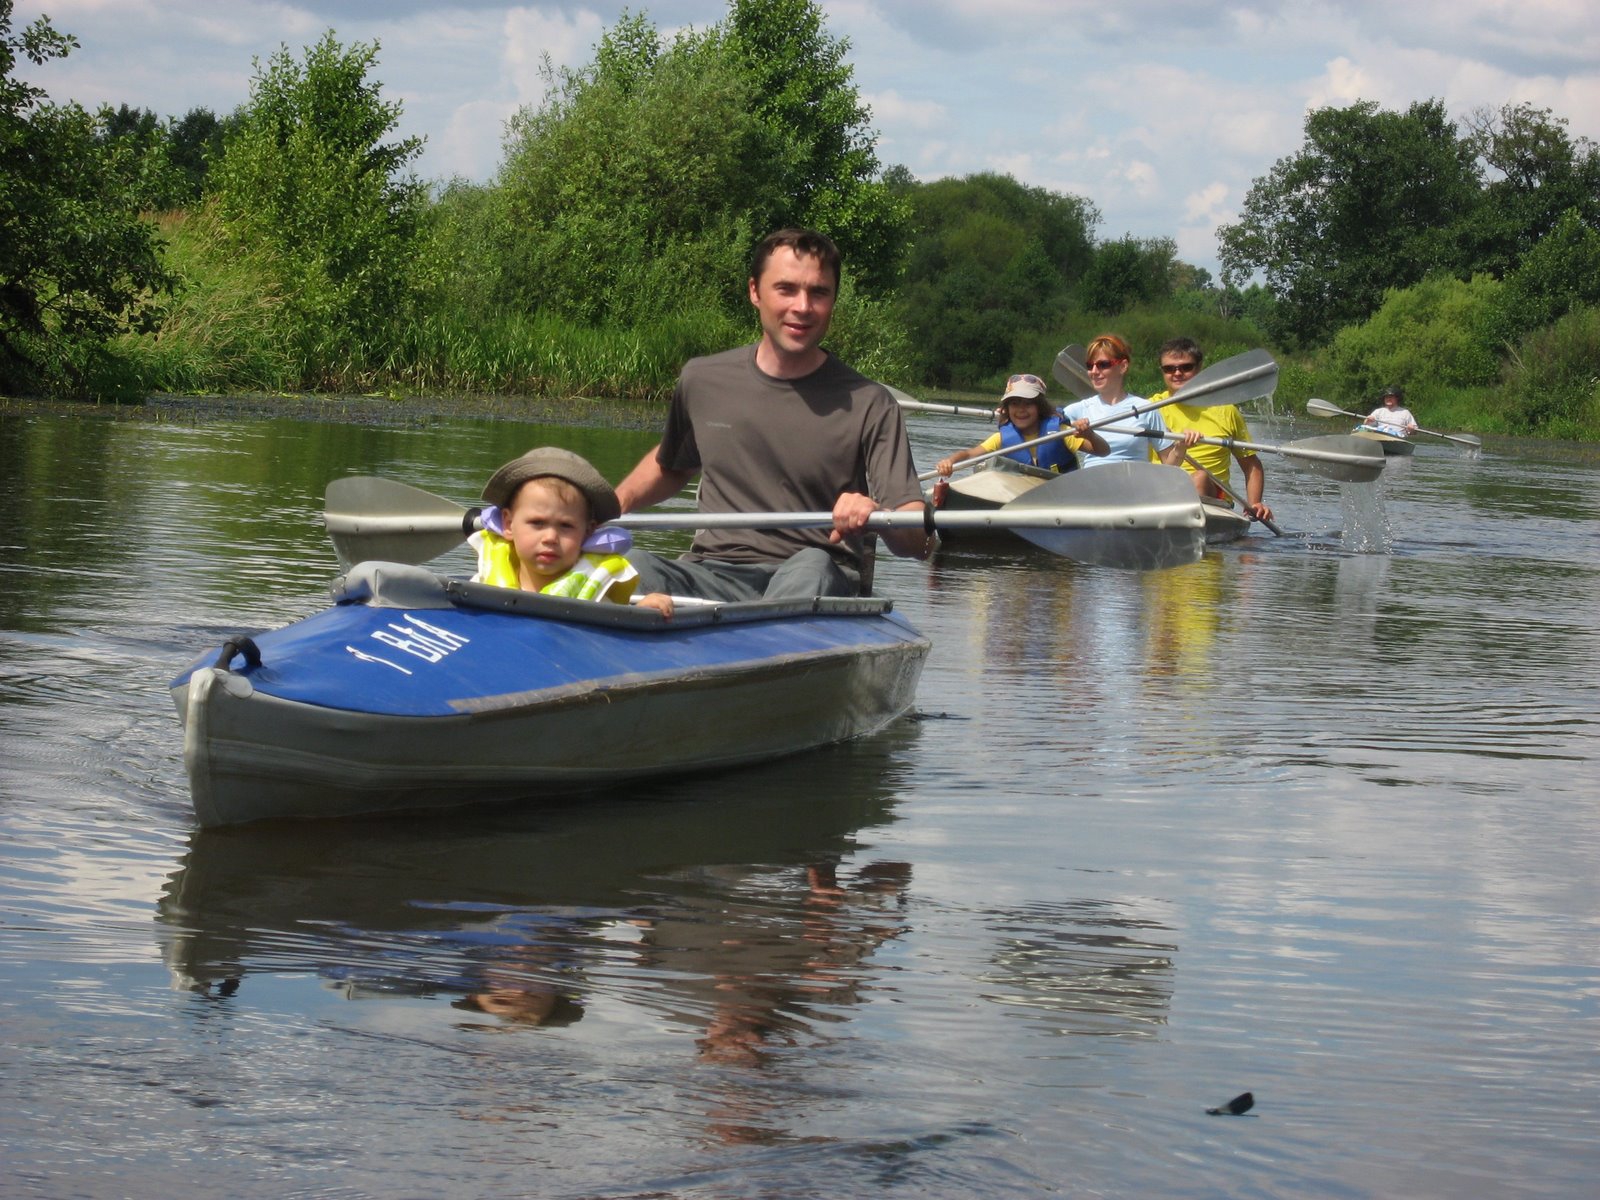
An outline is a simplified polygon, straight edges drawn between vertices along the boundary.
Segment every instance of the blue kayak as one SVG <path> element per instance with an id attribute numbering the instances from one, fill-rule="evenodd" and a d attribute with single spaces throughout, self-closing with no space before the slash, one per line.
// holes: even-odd
<path id="1" fill-rule="evenodd" d="M 170 685 L 185 733 L 185 763 L 197 819 L 205 827 L 279 818 L 332 817 L 568 793 L 760 761 L 875 732 L 910 709 L 929 643 L 884 600 L 848 599 L 681 605 L 671 622 L 652 610 L 557 598 L 443 578 L 420 567 L 364 562 L 333 584 L 335 606 L 280 629 L 230 640 L 187 666 Z"/>

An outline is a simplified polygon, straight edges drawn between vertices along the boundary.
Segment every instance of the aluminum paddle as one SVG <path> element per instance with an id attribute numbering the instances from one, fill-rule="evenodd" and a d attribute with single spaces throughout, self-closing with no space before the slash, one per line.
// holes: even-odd
<path id="1" fill-rule="evenodd" d="M 1136 469 L 1134 482 L 1123 481 L 1109 466 L 1091 473 L 1075 472 L 1047 482 L 1023 497 L 995 510 L 944 512 L 938 510 L 877 512 L 868 519 L 867 528 L 1008 529 L 1056 554 L 1099 565 L 1145 570 L 1197 560 L 1203 550 L 1203 510 L 1185 473 L 1133 463 L 1111 465 Z M 456 547 L 479 526 L 479 508 L 468 508 L 418 488 L 377 477 L 359 476 L 333 480 L 326 488 L 324 520 L 342 566 L 370 559 L 420 564 Z M 611 524 L 630 529 L 825 528 L 834 524 L 831 512 L 737 513 L 659 512 L 626 514 Z"/>
<path id="2" fill-rule="evenodd" d="M 983 417 L 993 422 L 996 416 L 994 410 L 975 407 L 920 401 L 889 385 L 885 385 L 901 408 L 952 415 Z"/>
<path id="3" fill-rule="evenodd" d="M 1200 437 L 1198 442 L 1232 449 L 1236 447 L 1259 452 L 1276 453 L 1295 461 L 1314 473 L 1342 482 L 1373 482 L 1386 464 L 1386 457 L 1377 442 L 1348 435 L 1327 435 L 1300 440 L 1284 445 L 1258 443 L 1229 438 Z M 1144 430 L 1122 429 L 1117 431 L 1136 436 L 1169 441 L 1181 441 L 1181 435 Z"/>
<path id="4" fill-rule="evenodd" d="M 1088 373 L 1086 363 L 1087 348 L 1079 344 L 1070 344 L 1059 351 L 1052 369 L 1053 377 L 1078 399 L 1086 399 L 1098 393 Z"/>
<path id="5" fill-rule="evenodd" d="M 1367 417 L 1338 407 L 1324 400 L 1313 398 L 1307 401 L 1307 412 L 1315 416 L 1327 418 L 1341 415 L 1353 418 L 1360 422 L 1366 423 Z M 1419 427 L 1416 432 L 1443 439 L 1475 449 L 1480 449 L 1482 445 L 1481 439 L 1473 435 L 1448 434 Z"/>

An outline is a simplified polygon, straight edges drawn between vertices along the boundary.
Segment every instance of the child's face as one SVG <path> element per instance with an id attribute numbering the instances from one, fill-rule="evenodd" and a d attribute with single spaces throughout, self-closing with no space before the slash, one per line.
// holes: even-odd
<path id="1" fill-rule="evenodd" d="M 583 499 L 569 500 L 544 480 L 531 480 L 518 490 L 504 516 L 504 527 L 521 563 L 521 582 L 525 590 L 536 590 L 573 567 L 580 556 L 582 543 L 594 527 Z"/>

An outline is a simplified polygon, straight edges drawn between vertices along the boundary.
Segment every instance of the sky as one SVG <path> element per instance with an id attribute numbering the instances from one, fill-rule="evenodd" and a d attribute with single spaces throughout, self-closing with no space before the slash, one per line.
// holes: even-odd
<path id="1" fill-rule="evenodd" d="M 1524 101 L 1568 119 L 1568 133 L 1600 141 L 1600 25 L 1593 0 L 1383 0 L 1207 3 L 1203 0 L 821 0 L 829 34 L 848 40 L 856 85 L 871 110 L 882 165 L 902 164 L 923 181 L 989 170 L 1090 201 L 1102 215 L 1096 237 L 1172 237 L 1180 258 L 1218 274 L 1215 229 L 1234 220 L 1252 183 L 1302 146 L 1304 116 L 1313 109 L 1371 99 L 1387 110 L 1438 97 L 1452 116 Z M 726 0 L 541 3 L 450 0 L 16 0 L 14 32 L 42 13 L 82 45 L 67 58 L 38 66 L 23 60 L 14 72 L 61 102 L 124 104 L 175 118 L 198 106 L 223 114 L 248 100 L 255 65 L 286 45 L 296 57 L 331 28 L 341 43 L 376 42 L 383 96 L 404 106 L 400 134 L 427 138 L 415 168 L 423 178 L 489 180 L 499 166 L 504 123 L 519 108 L 542 98 L 541 61 L 580 67 L 626 6 L 664 30 L 713 24 L 726 14 Z"/>

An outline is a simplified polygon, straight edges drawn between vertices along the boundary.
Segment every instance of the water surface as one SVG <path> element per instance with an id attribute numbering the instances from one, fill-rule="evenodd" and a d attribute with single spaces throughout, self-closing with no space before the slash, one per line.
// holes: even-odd
<path id="1" fill-rule="evenodd" d="M 1376 488 L 1343 488 L 1269 458 L 1269 497 L 1288 538 L 1259 534 L 1176 571 L 1142 574 L 1084 567 L 1023 548 L 881 564 L 877 583 L 935 642 L 913 717 L 876 738 L 751 770 L 647 786 L 549 806 L 200 833 L 193 829 L 167 680 L 206 647 L 315 612 L 337 567 L 319 525 L 322 486 L 340 473 L 381 473 L 468 503 L 493 467 L 533 445 L 559 441 L 618 476 L 655 440 L 648 428 L 563 427 L 393 411 L 376 402 L 366 422 L 314 411 L 284 420 L 177 407 L 140 421 L 12 407 L 0 411 L 0 1075 L 6 1195 L 462 1196 L 1568 1196 L 1592 1194 L 1600 1078 L 1599 693 L 1600 470 L 1592 457 L 1536 443 L 1494 444 L 1475 460 L 1442 443 L 1393 462 Z M 978 439 L 970 423 L 913 417 L 919 462 Z M 1257 1107 L 1237 1119 L 1203 1112 L 1248 1089 Z M 1265 441 L 1329 432 L 1280 421 L 1254 430 Z"/>

